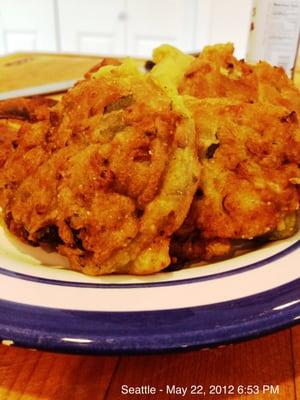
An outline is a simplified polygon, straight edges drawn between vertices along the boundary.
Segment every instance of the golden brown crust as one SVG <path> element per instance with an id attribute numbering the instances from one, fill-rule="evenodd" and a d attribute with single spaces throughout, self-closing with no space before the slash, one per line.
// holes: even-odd
<path id="1" fill-rule="evenodd" d="M 270 238 L 281 238 L 293 235 L 297 226 L 295 217 L 299 209 L 300 145 L 299 117 L 300 113 L 300 94 L 287 77 L 282 68 L 273 67 L 264 62 L 249 66 L 244 60 L 237 60 L 233 54 L 233 45 L 229 44 L 208 46 L 196 57 L 191 61 L 187 56 L 168 46 L 164 46 L 155 51 L 156 66 L 153 68 L 154 74 L 160 73 L 161 82 L 168 71 L 162 67 L 171 64 L 171 59 L 176 57 L 181 80 L 177 75 L 172 84 L 185 99 L 187 106 L 193 113 L 199 140 L 199 158 L 202 163 L 202 172 L 198 190 L 193 202 L 188 216 L 183 225 L 174 236 L 172 244 L 172 254 L 183 260 L 214 258 L 228 251 L 220 244 L 223 240 L 250 239 L 266 234 Z"/>
<path id="2" fill-rule="evenodd" d="M 18 147 L 7 160 L 5 172 L 0 178 L 1 186 L 6 195 L 5 216 L 10 229 L 25 241 L 43 245 L 49 243 L 55 245 L 60 253 L 68 256 L 72 268 L 93 275 L 118 272 L 140 274 L 148 274 L 165 268 L 169 263 L 169 243 L 171 235 L 182 223 L 188 211 L 198 181 L 199 171 L 196 148 L 195 128 L 192 119 L 161 90 L 148 76 L 144 76 L 131 66 L 125 64 L 119 67 L 109 66 L 101 68 L 87 80 L 80 82 L 63 97 L 62 102 L 52 109 L 46 120 L 28 124 L 23 130 Z M 182 167 L 190 170 L 182 178 L 180 173 Z M 7 182 L 14 183 L 13 191 L 6 189 Z"/>
<path id="3" fill-rule="evenodd" d="M 104 59 L 67 93 L 57 105 L 38 99 L 23 99 L 0 103 L 0 166 L 0 203 L 4 210 L 7 226 L 22 240 L 42 246 L 53 245 L 70 260 L 71 268 L 92 275 L 115 273 L 150 274 L 165 268 L 172 259 L 181 262 L 197 259 L 209 261 L 232 256 L 236 240 L 250 241 L 254 238 L 276 239 L 292 235 L 296 228 L 299 205 L 300 161 L 300 96 L 282 70 L 263 62 L 254 66 L 234 58 L 232 44 L 208 46 L 197 58 L 185 55 L 165 45 L 155 52 L 156 65 L 148 75 L 141 75 L 129 60 L 122 64 L 117 60 Z"/>
<path id="4" fill-rule="evenodd" d="M 0 138 L 1 143 L 0 150 L 0 206 L 5 207 L 10 198 L 23 179 L 35 171 L 38 166 L 47 158 L 47 135 L 51 127 L 51 114 L 56 101 L 50 99 L 39 97 L 33 98 L 23 98 L 7 100 L 0 102 Z"/>
<path id="5" fill-rule="evenodd" d="M 197 203 L 196 226 L 201 230 L 204 237 L 211 238 L 219 237 L 236 239 L 241 238 L 250 239 L 276 230 L 277 226 L 283 222 L 286 216 L 297 211 L 299 207 L 299 196 L 294 181 L 300 178 L 300 171 L 298 167 L 300 160 L 300 130 L 297 123 L 286 119 L 288 112 L 285 108 L 259 103 L 249 104 L 245 103 L 235 104 L 213 101 L 202 100 L 194 105 L 196 126 L 199 132 L 205 132 L 202 143 L 200 137 L 200 147 L 205 156 L 200 184 L 203 196 Z M 210 135 L 211 143 L 216 143 L 214 152 L 209 154 L 208 139 Z"/>
<path id="6" fill-rule="evenodd" d="M 238 61 L 233 55 L 234 49 L 232 43 L 221 45 L 207 46 L 191 64 L 185 74 L 179 87 L 180 94 L 187 94 L 200 99 L 214 97 L 228 97 L 242 101 L 256 100 L 258 93 L 258 82 L 252 66 L 249 65 L 242 61 Z"/>
<path id="7" fill-rule="evenodd" d="M 200 141 L 200 155 L 204 157 L 203 170 L 200 187 L 204 194 L 201 200 L 197 204 L 197 227 L 201 230 L 204 237 L 237 238 L 252 238 L 276 230 L 288 216 L 296 212 L 299 207 L 299 197 L 295 183 L 299 182 L 300 144 L 299 116 L 300 108 L 300 94 L 288 79 L 282 68 L 272 67 L 263 61 L 254 66 L 238 60 L 233 56 L 233 45 L 227 44 L 206 47 L 190 66 L 183 79 L 179 88 L 181 92 L 203 100 L 190 100 L 189 104 L 193 110 Z"/>
<path id="8" fill-rule="evenodd" d="M 265 102 L 286 107 L 290 112 L 295 111 L 299 116 L 300 112 L 300 95 L 299 91 L 290 81 L 282 68 L 274 66 L 262 61 L 255 65 L 248 64 L 243 60 L 237 60 L 234 56 L 234 46 L 230 43 L 218 45 L 210 46 L 205 47 L 201 53 L 194 60 L 186 70 L 178 89 L 181 94 L 190 95 L 199 99 L 210 98 L 227 98 L 244 102 Z"/>
<path id="9" fill-rule="evenodd" d="M 30 98 L 21 98 L 5 100 L 0 101 L 0 119 L 18 119 L 24 121 L 34 122 L 42 120 L 48 118 L 48 108 L 52 107 L 56 104 L 55 100 L 43 97 L 36 97 Z"/>

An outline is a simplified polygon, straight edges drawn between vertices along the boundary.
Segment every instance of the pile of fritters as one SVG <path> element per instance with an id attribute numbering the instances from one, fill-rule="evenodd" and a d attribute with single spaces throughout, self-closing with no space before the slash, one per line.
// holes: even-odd
<path id="1" fill-rule="evenodd" d="M 171 263 L 198 260 L 212 260 L 232 254 L 236 240 L 250 241 L 256 238 L 276 239 L 291 236 L 296 230 L 299 205 L 300 161 L 300 96 L 281 68 L 272 67 L 264 62 L 251 66 L 234 58 L 232 44 L 206 47 L 198 57 L 188 56 L 169 46 L 162 46 L 154 51 L 154 68 L 146 74 L 139 71 L 131 61 L 104 60 L 63 96 L 58 104 L 46 99 L 21 99 L 0 102 L 0 203 L 8 229 L 22 240 L 33 245 L 52 246 L 69 259 L 71 268 L 92 275 L 115 273 L 148 274 L 162 270 Z"/>
<path id="2" fill-rule="evenodd" d="M 60 253 L 67 256 L 73 269 L 92 275 L 115 273 L 149 274 L 162 269 L 170 263 L 169 244 L 171 236 L 182 224 L 188 211 L 197 185 L 200 172 L 197 152 L 194 122 L 178 96 L 170 97 L 154 82 L 150 75 L 140 73 L 131 61 L 118 66 L 106 65 L 71 89 L 58 104 L 44 110 L 33 120 L 28 106 L 28 117 L 10 143 L 5 144 L 7 159 L 3 161 L 0 176 L 1 204 L 8 228 L 20 238 L 34 245 L 54 245 Z M 11 115 L 18 114 L 17 110 L 11 110 Z"/>
<path id="3" fill-rule="evenodd" d="M 195 121 L 198 140 L 198 149 L 202 170 L 198 188 L 186 220 L 178 232 L 174 235 L 172 243 L 172 254 L 182 261 L 197 259 L 213 259 L 230 255 L 234 249 L 234 243 L 239 240 L 249 241 L 256 238 L 268 240 L 291 236 L 297 229 L 297 216 L 299 208 L 300 160 L 300 94 L 287 77 L 282 68 L 273 67 L 263 61 L 255 65 L 249 65 L 243 60 L 238 61 L 233 55 L 233 46 L 229 44 L 206 47 L 200 55 L 194 59 L 169 46 L 163 46 L 155 50 L 154 55 L 155 66 L 151 72 L 160 83 L 167 79 L 168 69 L 174 60 L 181 71 L 169 84 L 183 97 L 186 105 L 192 113 Z"/>

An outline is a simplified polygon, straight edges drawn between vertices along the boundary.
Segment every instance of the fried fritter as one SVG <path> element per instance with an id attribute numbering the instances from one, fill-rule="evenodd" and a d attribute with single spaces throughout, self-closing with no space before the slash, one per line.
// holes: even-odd
<path id="1" fill-rule="evenodd" d="M 300 181 L 300 130 L 297 121 L 289 117 L 289 111 L 283 107 L 273 106 L 263 103 L 239 103 L 233 104 L 225 100 L 200 100 L 193 104 L 197 129 L 200 134 L 200 152 L 204 157 L 202 174 L 199 186 L 204 194 L 196 204 L 197 212 L 197 227 L 201 230 L 203 237 L 212 238 L 251 239 L 278 230 L 284 230 L 286 218 L 294 215 L 299 208 L 299 196 L 296 186 Z M 291 235 L 294 231 L 294 227 L 286 234 Z"/>
<path id="2" fill-rule="evenodd" d="M 250 240 L 257 237 L 281 238 L 291 236 L 297 227 L 297 212 L 299 208 L 300 156 L 300 132 L 299 128 L 300 98 L 299 92 L 288 79 L 283 70 L 262 62 L 254 66 L 238 60 L 233 56 L 233 45 L 227 44 L 206 47 L 197 58 L 192 58 L 169 46 L 162 46 L 154 51 L 155 66 L 150 73 L 160 82 L 168 82 L 173 92 L 177 90 L 183 97 L 187 106 L 193 114 L 199 139 L 199 159 L 202 165 L 202 171 L 198 189 L 188 216 L 183 225 L 173 236 L 171 255 L 185 261 L 194 258 L 207 259 L 223 257 L 232 254 L 232 241 L 241 239 Z M 175 68 L 170 79 L 167 66 L 171 65 Z"/>
<path id="3" fill-rule="evenodd" d="M 154 50 L 154 66 L 149 74 L 141 74 L 131 60 L 123 61 L 104 59 L 67 93 L 57 105 L 33 99 L 0 102 L 0 201 L 8 228 L 21 239 L 33 245 L 52 246 L 69 259 L 71 268 L 92 275 L 116 273 L 149 274 L 163 269 L 170 264 L 170 258 L 179 261 L 220 259 L 232 255 L 235 244 L 246 241 L 278 239 L 292 235 L 296 228 L 299 207 L 300 161 L 300 96 L 281 68 L 273 67 L 264 62 L 250 65 L 234 57 L 232 44 L 207 46 L 198 57 L 184 54 L 169 45 Z"/>
<path id="4" fill-rule="evenodd" d="M 20 128 L 21 123 L 17 120 L 7 119 L 0 119 L 0 168 L 2 168 L 6 161 L 10 152 L 10 151 L 15 144 L 15 140 L 16 140 L 18 136 L 18 132 Z"/>
<path id="5" fill-rule="evenodd" d="M 31 98 L 21 98 L 5 100 L 0 101 L 0 119 L 15 119 L 23 121 L 34 122 L 44 120 L 48 118 L 48 108 L 54 106 L 56 103 L 56 101 L 49 98 L 39 97 L 35 97 Z"/>
<path id="6" fill-rule="evenodd" d="M 149 76 L 142 75 L 129 61 L 119 66 L 104 66 L 85 80 L 80 82 L 64 96 L 61 102 L 51 110 L 47 122 L 49 129 L 42 129 L 44 148 L 37 139 L 33 147 L 24 151 L 24 157 L 34 150 L 38 153 L 30 157 L 39 160 L 26 178 L 22 174 L 22 181 L 9 198 L 4 207 L 5 218 L 10 230 L 27 242 L 39 245 L 54 244 L 60 253 L 67 256 L 73 269 L 92 275 L 115 273 L 149 274 L 161 270 L 170 264 L 169 243 L 171 235 L 179 228 L 186 216 L 197 186 L 200 171 L 197 158 L 195 126 L 192 118 L 178 97 L 166 95 Z M 19 174 L 14 165 L 10 164 L 5 178 Z M 41 147 L 46 154 L 40 157 L 39 151 Z"/>
<path id="7" fill-rule="evenodd" d="M 179 92 L 183 94 L 187 94 L 200 99 L 205 98 L 210 98 L 229 97 L 236 100 L 245 101 L 253 100 L 257 99 L 258 93 L 258 81 L 252 66 L 248 65 L 243 61 L 238 61 L 233 55 L 234 48 L 231 44 L 209 46 L 205 47 L 198 57 L 195 57 L 186 70 L 178 87 Z"/>
<path id="8" fill-rule="evenodd" d="M 47 145 L 47 134 L 51 128 L 50 116 L 52 107 L 57 103 L 54 100 L 40 97 L 29 99 L 17 99 L 0 101 L 0 206 L 5 207 L 9 199 L 23 179 L 32 173 L 44 160 L 48 158 Z"/>
<path id="9" fill-rule="evenodd" d="M 224 97 L 245 102 L 267 102 L 276 105 L 284 106 L 291 111 L 295 111 L 299 116 L 300 112 L 300 99 L 299 92 L 288 78 L 283 69 L 284 68 L 274 66 L 262 61 L 255 65 L 248 64 L 243 60 L 237 60 L 234 56 L 234 46 L 230 43 L 205 47 L 201 53 L 191 62 L 186 70 L 178 87 L 179 93 L 190 95 L 199 99 L 206 98 L 222 98 Z M 158 48 L 158 52 L 167 52 Z"/>

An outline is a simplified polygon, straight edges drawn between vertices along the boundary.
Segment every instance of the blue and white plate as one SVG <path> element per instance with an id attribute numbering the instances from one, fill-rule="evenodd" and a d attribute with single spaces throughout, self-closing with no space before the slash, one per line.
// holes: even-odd
<path id="1" fill-rule="evenodd" d="M 94 353 L 122 353 L 153 352 L 219 345 L 265 334 L 300 321 L 300 233 L 288 239 L 271 243 L 255 251 L 224 261 L 204 266 L 196 265 L 186 269 L 144 277 L 126 276 L 90 277 L 63 268 L 67 263 L 65 258 L 19 243 L 1 227 L 0 232 L 0 337 L 3 342 L 28 347 L 69 352 Z"/>

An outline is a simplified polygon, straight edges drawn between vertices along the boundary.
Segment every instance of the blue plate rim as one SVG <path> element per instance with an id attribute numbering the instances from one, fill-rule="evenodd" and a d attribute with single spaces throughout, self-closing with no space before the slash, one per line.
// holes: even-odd
<path id="1" fill-rule="evenodd" d="M 11 340 L 18 346 L 69 353 L 94 354 L 122 354 L 151 353 L 192 349 L 196 348 L 211 347 L 257 337 L 300 322 L 300 278 L 286 284 L 258 294 L 234 300 L 209 305 L 171 310 L 128 312 L 113 312 L 77 311 L 34 306 L 11 302 L 3 299 L 0 300 L 0 340 Z"/>

